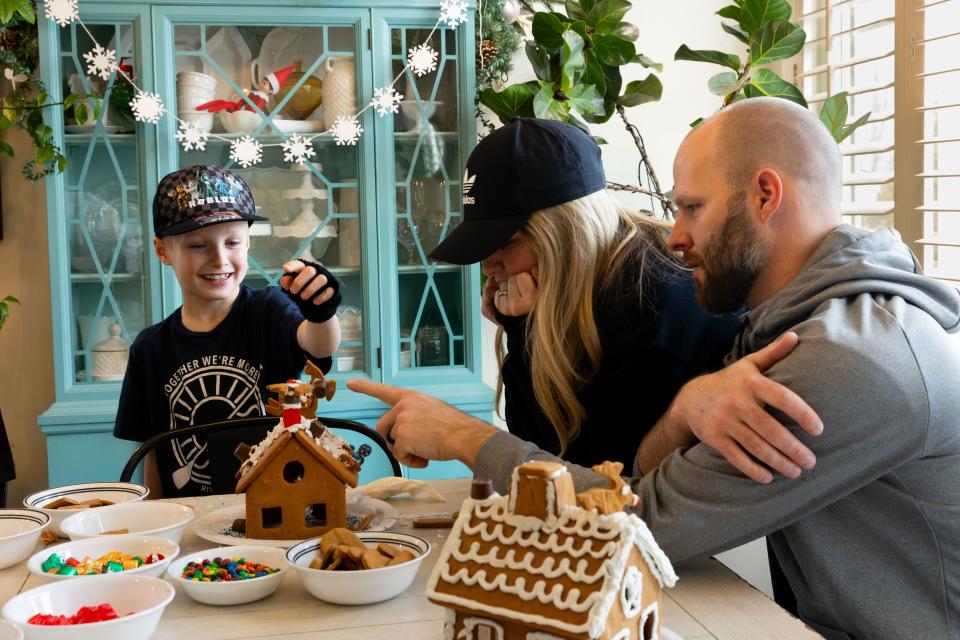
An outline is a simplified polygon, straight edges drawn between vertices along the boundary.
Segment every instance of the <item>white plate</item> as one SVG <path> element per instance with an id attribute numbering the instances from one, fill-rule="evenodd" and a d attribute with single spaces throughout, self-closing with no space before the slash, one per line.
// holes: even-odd
<path id="1" fill-rule="evenodd" d="M 683 640 L 682 636 L 664 626 L 661 626 L 661 640 Z"/>
<path id="2" fill-rule="evenodd" d="M 324 132 L 324 122 L 321 120 L 297 120 L 273 118 L 271 126 L 285 133 Z"/>
<path id="3" fill-rule="evenodd" d="M 65 125 L 65 132 L 71 134 L 86 134 L 93 133 L 96 125 Z M 108 134 L 120 133 L 124 127 L 117 125 L 104 125 L 103 130 Z"/>
<path id="4" fill-rule="evenodd" d="M 219 509 L 199 517 L 193 522 L 193 530 L 196 535 L 211 542 L 232 546 L 249 545 L 257 545 L 290 548 L 306 539 L 289 540 L 255 539 L 226 534 L 222 531 L 230 528 L 236 519 L 245 517 L 245 505 L 235 505 Z M 371 524 L 365 531 L 382 531 L 396 523 L 396 510 L 386 502 L 356 493 L 347 492 L 347 514 L 364 516 L 368 513 L 375 514 Z"/>
<path id="5" fill-rule="evenodd" d="M 225 78 L 232 80 L 241 91 L 252 88 L 250 70 L 252 56 L 250 50 L 239 31 L 234 26 L 224 26 L 207 40 L 207 54 L 223 69 L 223 76 L 204 58 L 202 72 L 218 79 L 215 95 L 216 99 L 229 100 L 237 92 Z"/>

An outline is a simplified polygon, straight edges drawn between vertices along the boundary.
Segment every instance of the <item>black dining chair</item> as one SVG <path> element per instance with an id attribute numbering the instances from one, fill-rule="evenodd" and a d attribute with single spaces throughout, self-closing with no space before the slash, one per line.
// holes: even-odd
<path id="1" fill-rule="evenodd" d="M 0 413 L 0 508 L 6 507 L 7 483 L 15 479 L 16 475 L 12 451 L 6 431 L 3 419 L 2 413 Z"/>
<path id="2" fill-rule="evenodd" d="M 200 436 L 206 440 L 214 493 L 233 493 L 236 482 L 235 475 L 241 463 L 233 454 L 239 444 L 255 445 L 278 424 L 279 418 L 268 416 L 257 416 L 184 427 L 160 433 L 143 442 L 131 456 L 121 472 L 120 481 L 129 482 L 138 466 L 149 452 L 172 440 Z M 359 422 L 337 418 L 317 417 L 322 423 L 344 437 L 361 455 L 366 454 L 361 473 L 364 482 L 388 475 L 403 476 L 401 466 L 389 450 L 386 442 L 377 431 Z M 375 454 L 371 444 L 379 451 Z"/>

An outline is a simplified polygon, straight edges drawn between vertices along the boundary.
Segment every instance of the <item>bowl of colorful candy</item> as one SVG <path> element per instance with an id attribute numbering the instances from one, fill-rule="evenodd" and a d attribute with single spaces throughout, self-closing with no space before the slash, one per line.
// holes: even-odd
<path id="1" fill-rule="evenodd" d="M 114 533 L 135 533 L 146 535 L 164 537 L 178 545 L 188 524 L 194 518 L 195 512 L 189 507 L 177 503 L 150 501 L 127 503 L 75 514 L 64 520 L 61 526 L 66 536 L 73 540 L 79 540 Z"/>
<path id="2" fill-rule="evenodd" d="M 23 632 L 15 625 L 6 621 L 0 620 L 0 640 L 23 640 Z"/>
<path id="3" fill-rule="evenodd" d="M 139 484 L 118 482 L 98 482 L 62 486 L 34 493 L 26 497 L 23 502 L 25 507 L 39 510 L 51 517 L 49 530 L 58 536 L 66 537 L 60 525 L 67 517 L 80 511 L 84 512 L 98 508 L 121 503 L 142 501 L 149 494 L 149 488 Z"/>
<path id="4" fill-rule="evenodd" d="M 185 556 L 172 563 L 167 570 L 168 578 L 183 589 L 193 600 L 210 605 L 234 605 L 248 603 L 267 597 L 278 588 L 286 572 L 287 566 L 283 549 L 261 546 L 237 546 L 210 549 Z"/>
<path id="5" fill-rule="evenodd" d="M 395 532 L 355 532 L 345 529 L 333 529 L 322 537 L 309 539 L 288 549 L 286 555 L 287 560 L 300 577 L 307 591 L 320 600 L 337 604 L 370 604 L 389 599 L 405 591 L 413 581 L 423 559 L 429 555 L 432 546 L 426 540 L 410 534 Z"/>
<path id="6" fill-rule="evenodd" d="M 172 585 L 159 578 L 137 575 L 125 575 L 121 573 L 96 580 L 72 580 L 52 583 L 29 590 L 10 599 L 2 608 L 2 617 L 18 626 L 24 632 L 25 640 L 147 640 L 155 629 L 165 608 L 174 599 L 175 591 Z"/>
<path id="7" fill-rule="evenodd" d="M 173 559 L 179 555 L 179 546 L 165 538 L 135 534 L 126 534 L 100 537 L 77 541 L 72 541 L 46 548 L 36 553 L 27 560 L 27 568 L 33 574 L 46 580 L 67 580 L 75 577 L 100 576 L 115 573 L 135 574 L 161 577 Z"/>
<path id="8" fill-rule="evenodd" d="M 0 569 L 6 568 L 22 561 L 32 553 L 38 542 L 42 531 L 49 526 L 50 517 L 38 510 L 26 509 L 0 509 Z"/>

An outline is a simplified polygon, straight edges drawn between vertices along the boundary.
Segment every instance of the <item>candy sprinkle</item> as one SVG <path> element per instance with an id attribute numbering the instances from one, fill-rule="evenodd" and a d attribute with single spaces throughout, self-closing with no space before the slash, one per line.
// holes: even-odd
<path id="1" fill-rule="evenodd" d="M 266 565 L 246 560 L 242 557 L 228 558 L 215 557 L 212 561 L 207 559 L 197 562 L 191 562 L 185 565 L 181 574 L 181 578 L 192 581 L 207 582 L 227 582 L 257 578 L 278 572 L 280 570 Z"/>

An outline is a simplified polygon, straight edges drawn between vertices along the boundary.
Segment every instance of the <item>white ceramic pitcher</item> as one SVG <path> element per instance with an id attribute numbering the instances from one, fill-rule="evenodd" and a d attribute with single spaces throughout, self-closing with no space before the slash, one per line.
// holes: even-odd
<path id="1" fill-rule="evenodd" d="M 341 116 L 346 117 L 353 116 L 356 112 L 356 87 L 354 58 L 345 56 L 335 56 L 327 59 L 323 65 L 326 71 L 321 91 L 324 114 L 324 126 L 328 129 L 333 126 L 336 119 Z"/>

